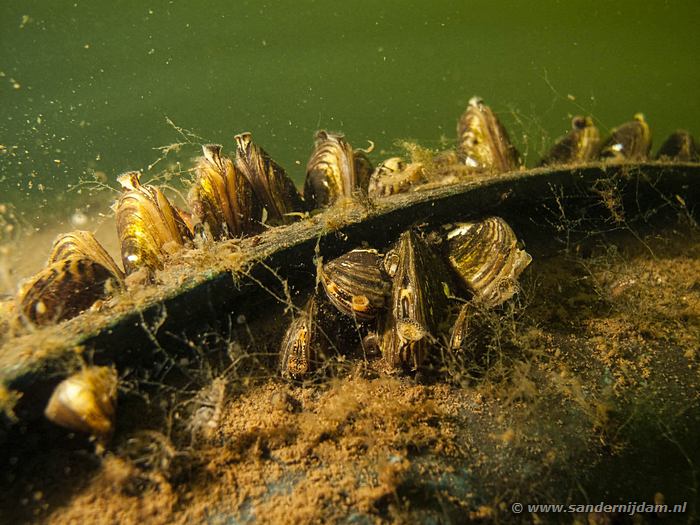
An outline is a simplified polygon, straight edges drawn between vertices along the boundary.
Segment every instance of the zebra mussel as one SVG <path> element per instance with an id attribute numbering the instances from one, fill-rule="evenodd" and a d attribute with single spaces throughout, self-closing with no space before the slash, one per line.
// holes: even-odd
<path id="1" fill-rule="evenodd" d="M 384 255 L 373 249 L 357 248 L 318 267 L 318 272 L 323 291 L 312 294 L 306 305 L 288 327 L 280 349 L 280 368 L 283 376 L 300 379 L 308 375 L 319 361 L 319 356 L 327 355 L 328 347 L 320 347 L 324 339 L 316 328 L 328 322 L 319 315 L 317 303 L 324 300 L 330 302 L 344 318 L 346 324 L 350 318 L 359 328 L 361 345 L 376 345 L 380 356 L 378 368 L 390 372 L 402 371 L 417 372 L 427 363 L 435 363 L 436 349 L 445 340 L 449 340 L 451 351 L 459 351 L 462 342 L 467 338 L 465 312 L 476 304 L 480 307 L 493 308 L 510 299 L 519 290 L 518 279 L 531 260 L 529 254 L 518 247 L 515 233 L 501 217 L 490 217 L 480 221 L 456 226 L 447 233 L 443 242 L 447 257 L 446 262 L 437 248 L 414 230 L 405 231 Z M 455 302 L 451 290 L 459 290 L 469 298 L 455 321 L 449 322 L 450 304 Z M 332 327 L 326 327 L 327 332 L 335 333 Z"/>
<path id="2" fill-rule="evenodd" d="M 271 226 L 290 224 L 306 214 L 364 194 L 377 199 L 404 192 L 419 190 L 422 186 L 440 182 L 440 166 L 460 165 L 463 174 L 484 173 L 497 174 L 521 168 L 522 160 L 495 112 L 478 97 L 472 97 L 458 122 L 456 147 L 435 155 L 433 165 L 390 157 L 373 169 L 368 155 L 372 150 L 354 149 L 342 134 L 321 130 L 316 133 L 314 147 L 307 164 L 302 197 L 285 171 L 267 152 L 253 141 L 251 132 L 234 136 L 235 152 L 233 157 L 224 156 L 221 145 L 205 144 L 194 168 L 195 177 L 188 194 L 189 211 L 176 207 L 157 186 L 141 183 L 140 172 L 127 172 L 117 178 L 124 191 L 114 206 L 123 270 L 118 266 L 100 244 L 86 232 L 73 232 L 73 241 L 59 240 L 45 268 L 22 284 L 11 306 L 5 305 L 3 310 L 19 317 L 23 324 L 46 325 L 69 319 L 123 289 L 125 282 L 157 281 L 156 275 L 182 250 L 192 247 L 196 238 L 218 241 L 256 235 Z M 600 159 L 613 162 L 646 160 L 651 148 L 651 131 L 643 115 L 639 113 L 630 121 L 615 128 L 604 142 L 591 117 L 574 116 L 569 133 L 558 140 L 542 160 L 542 164 L 578 164 Z M 695 139 L 686 131 L 678 130 L 665 141 L 656 155 L 656 159 L 696 162 L 700 160 Z M 453 175 L 442 183 L 454 182 Z"/>

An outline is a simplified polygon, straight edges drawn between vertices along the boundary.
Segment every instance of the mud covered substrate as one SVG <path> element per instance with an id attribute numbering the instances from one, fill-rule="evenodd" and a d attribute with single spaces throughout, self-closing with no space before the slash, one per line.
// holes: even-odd
<path id="1" fill-rule="evenodd" d="M 324 376 L 300 385 L 278 380 L 261 327 L 238 322 L 227 335 L 211 334 L 190 343 L 193 356 L 168 361 L 171 376 L 165 385 L 162 373 L 144 376 L 135 371 L 123 370 L 117 433 L 104 456 L 94 455 L 91 443 L 48 425 L 4 445 L 0 505 L 2 522 L 91 523 L 338 523 L 589 522 L 655 523 L 697 520 L 700 417 L 700 232 L 693 220 L 682 216 L 659 228 L 632 230 L 624 226 L 554 250 L 552 239 L 529 242 L 534 261 L 524 276 L 520 296 L 499 310 L 475 313 L 472 343 L 459 355 L 450 355 L 438 349 L 434 369 L 417 378 L 376 374 L 372 361 L 339 356 L 331 359 Z M 601 516 L 587 513 L 514 515 L 511 503 L 608 504 L 631 502 L 687 503 L 685 515 Z"/>

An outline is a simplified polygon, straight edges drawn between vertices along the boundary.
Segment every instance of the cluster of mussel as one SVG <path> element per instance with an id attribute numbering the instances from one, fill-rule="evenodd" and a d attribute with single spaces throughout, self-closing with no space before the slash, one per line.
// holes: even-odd
<path id="1" fill-rule="evenodd" d="M 141 184 L 139 172 L 129 172 L 117 178 L 123 189 L 115 208 L 123 271 L 89 232 L 77 231 L 60 236 L 55 242 L 45 268 L 22 285 L 14 300 L 0 303 L 4 315 L 20 326 L 47 325 L 66 320 L 135 284 L 155 280 L 169 259 L 198 240 L 204 243 L 259 234 L 268 226 L 288 224 L 313 211 L 363 193 L 373 198 L 419 189 L 427 183 L 449 183 L 458 174 L 508 172 L 522 167 L 522 159 L 493 111 L 475 96 L 458 122 L 457 148 L 437 154 L 429 166 L 392 157 L 373 169 L 365 150 L 353 149 L 342 135 L 319 130 L 307 168 L 302 197 L 285 172 L 246 132 L 237 136 L 235 157 L 225 157 L 219 145 L 205 145 L 195 167 L 195 179 L 188 195 L 189 213 L 172 204 L 158 187 Z M 318 268 L 327 301 L 316 293 L 289 327 L 282 342 L 281 365 L 284 376 L 304 377 L 324 354 L 324 312 L 329 305 L 366 328 L 367 336 L 361 346 L 378 349 L 386 369 L 418 369 L 441 331 L 453 278 L 469 290 L 472 299 L 462 307 L 450 331 L 448 346 L 458 349 L 466 335 L 471 308 L 477 303 L 494 306 L 506 301 L 517 289 L 517 277 L 531 260 L 517 245 L 514 233 L 503 220 L 495 217 L 456 226 L 436 245 L 414 231 L 406 231 L 385 255 L 371 249 L 357 249 Z M 87 368 L 59 384 L 45 412 L 51 420 L 75 430 L 85 430 L 105 439 L 112 429 L 116 396 L 116 372 L 111 368 Z M 639 161 L 649 158 L 652 134 L 640 113 L 629 122 L 614 129 L 605 141 L 589 117 L 574 117 L 571 132 L 557 141 L 541 164 L 573 164 L 596 160 Z M 700 161 L 694 139 L 686 131 L 677 131 L 661 147 L 656 158 L 685 161 Z M 441 249 L 449 262 L 447 267 L 438 253 Z"/>
<path id="2" fill-rule="evenodd" d="M 325 293 L 314 293 L 308 300 L 300 315 L 290 324 L 283 339 L 280 354 L 280 367 L 283 376 L 298 379 L 304 378 L 331 353 L 340 349 L 346 354 L 350 345 L 345 342 L 361 337 L 359 343 L 366 357 L 376 355 L 383 371 L 418 371 L 425 362 L 431 362 L 430 349 L 440 345 L 440 336 L 449 318 L 450 302 L 461 289 L 471 300 L 463 302 L 455 321 L 451 324 L 448 350 L 459 352 L 468 334 L 470 315 L 476 308 L 493 308 L 510 299 L 518 290 L 518 277 L 531 261 L 530 255 L 518 247 L 516 235 L 506 221 L 499 217 L 490 217 L 480 221 L 450 225 L 446 235 L 434 234 L 424 236 L 412 229 L 405 231 L 386 254 L 370 248 L 357 248 L 318 267 L 318 279 Z M 328 314 L 329 304 L 341 314 L 341 324 L 355 326 L 353 333 L 347 337 L 335 324 L 336 316 Z"/>

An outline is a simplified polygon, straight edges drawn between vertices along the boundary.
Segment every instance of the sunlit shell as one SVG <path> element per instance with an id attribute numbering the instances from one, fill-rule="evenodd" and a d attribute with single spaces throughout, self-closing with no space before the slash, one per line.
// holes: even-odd
<path id="1" fill-rule="evenodd" d="M 571 125 L 572 129 L 568 134 L 558 139 L 547 155 L 542 161 L 543 165 L 576 163 L 581 163 L 595 160 L 598 156 L 601 142 L 599 130 L 594 124 L 590 117 L 576 116 L 572 119 Z"/>
<path id="2" fill-rule="evenodd" d="M 669 136 L 660 148 L 657 154 L 657 159 L 666 160 L 671 160 L 689 162 L 696 162 L 700 161 L 700 155 L 694 137 L 688 132 L 684 130 L 677 130 Z"/>
<path id="3" fill-rule="evenodd" d="M 304 308 L 292 322 L 287 329 L 282 341 L 280 351 L 280 371 L 283 377 L 295 379 L 301 379 L 307 375 L 314 369 L 318 356 L 321 340 L 318 336 L 316 329 L 316 318 L 318 309 L 315 296 L 311 296 Z"/>
<path id="4" fill-rule="evenodd" d="M 385 307 L 391 288 L 390 280 L 384 271 L 382 265 L 382 258 L 375 249 L 355 249 L 329 262 L 319 269 L 319 277 L 327 295 L 334 306 L 343 313 L 364 320 L 372 319 Z"/>
<path id="5" fill-rule="evenodd" d="M 252 142 L 252 133 L 242 133 L 234 137 L 237 148 L 237 154 L 234 162 L 235 166 L 248 180 L 251 184 L 258 200 L 267 211 L 267 221 L 271 224 L 287 224 L 292 222 L 296 219 L 294 214 L 300 212 L 304 209 L 304 205 L 297 189 L 282 167 L 277 164 L 261 147 Z"/>
<path id="6" fill-rule="evenodd" d="M 139 181 L 140 176 L 139 172 L 128 172 L 117 179 L 125 190 L 116 205 L 116 217 L 118 236 L 120 241 L 122 260 L 127 275 L 142 267 L 152 271 L 163 268 L 165 258 L 175 248 L 183 246 L 192 236 L 185 222 L 160 189 L 150 185 L 141 185 Z"/>
<path id="7" fill-rule="evenodd" d="M 517 247 L 517 238 L 508 224 L 501 217 L 491 217 L 481 221 L 461 224 L 448 233 L 449 262 L 464 283 L 474 294 L 477 299 L 487 306 L 495 306 L 504 302 L 514 295 L 519 289 L 518 280 L 519 276 L 532 260 L 530 255 Z"/>
<path id="8" fill-rule="evenodd" d="M 111 284 L 116 280 L 114 274 L 103 265 L 92 259 L 79 255 L 70 255 L 52 263 L 35 275 L 21 287 L 16 300 L 17 312 L 21 319 L 36 325 L 48 325 L 72 318 L 90 307 L 97 301 L 109 295 L 112 290 Z"/>
<path id="9" fill-rule="evenodd" d="M 121 281 L 124 275 L 113 259 L 90 231 L 85 231 L 77 230 L 72 232 L 60 235 L 54 242 L 47 264 L 49 265 L 61 260 L 76 256 L 87 259 L 91 259 L 97 263 L 102 265 L 113 274 L 115 278 Z"/>
<path id="10" fill-rule="evenodd" d="M 46 417 L 51 421 L 70 430 L 92 434 L 103 444 L 108 441 L 114 430 L 117 395 L 118 378 L 116 370 L 111 367 L 87 367 L 64 380 L 55 388 L 44 411 Z"/>
<path id="11" fill-rule="evenodd" d="M 627 122 L 612 130 L 611 135 L 602 145 L 600 156 L 606 160 L 618 161 L 631 160 L 637 161 L 647 159 L 651 148 L 651 131 L 642 113 L 636 113 L 632 121 Z"/>
<path id="12" fill-rule="evenodd" d="M 441 262 L 424 240 L 410 229 L 402 234 L 396 245 L 388 255 L 384 264 L 392 278 L 392 293 L 389 307 L 380 322 L 380 347 L 386 368 L 390 370 L 404 369 L 417 370 L 426 358 L 429 348 L 436 341 L 438 324 L 446 308 L 446 298 L 444 290 L 448 278 Z"/>
<path id="13" fill-rule="evenodd" d="M 231 159 L 221 155 L 221 145 L 204 145 L 203 156 L 198 161 L 195 169 L 196 179 L 188 195 L 189 203 L 197 222 L 205 226 L 214 240 L 221 240 L 260 232 L 262 224 L 262 207 L 249 180 L 236 169 Z"/>
<path id="14" fill-rule="evenodd" d="M 469 102 L 468 107 L 459 120 L 457 128 L 458 138 L 458 152 L 466 165 L 474 168 L 489 169 L 498 172 L 506 172 L 516 169 L 520 165 L 519 154 L 512 144 L 506 131 L 490 107 L 484 104 L 482 99 L 474 96 Z"/>
<path id="15" fill-rule="evenodd" d="M 304 191 L 304 197 L 311 208 L 319 208 L 328 206 L 343 198 L 352 196 L 355 191 L 359 190 L 366 191 L 372 171 L 372 166 L 364 150 L 354 150 L 341 134 L 321 130 L 316 133 L 314 150 L 307 164 Z"/>
<path id="16" fill-rule="evenodd" d="M 372 197 L 379 197 L 391 195 L 407 191 L 413 186 L 426 180 L 423 163 L 414 163 L 406 164 L 400 157 L 392 157 L 379 164 L 370 177 L 368 188 L 368 195 Z"/>

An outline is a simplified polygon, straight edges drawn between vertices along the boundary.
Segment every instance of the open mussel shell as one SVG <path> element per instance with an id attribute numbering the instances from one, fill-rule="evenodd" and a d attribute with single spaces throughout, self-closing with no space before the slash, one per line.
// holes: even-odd
<path id="1" fill-rule="evenodd" d="M 662 160 L 669 160 L 689 162 L 696 162 L 700 161 L 700 154 L 694 137 L 688 132 L 684 130 L 677 130 L 669 136 L 659 149 L 656 158 Z"/>
<path id="2" fill-rule="evenodd" d="M 111 367 L 96 367 L 92 366 L 84 369 L 72 375 L 57 385 L 50 398 L 44 412 L 45 416 L 54 423 L 68 429 L 93 435 L 104 446 L 114 432 L 118 379 L 116 370 Z"/>
<path id="3" fill-rule="evenodd" d="M 507 172 L 518 168 L 520 164 L 520 158 L 505 129 L 489 106 L 485 105 L 482 99 L 474 96 L 470 101 L 466 110 L 460 118 L 457 125 L 458 141 L 458 153 L 462 161 L 468 166 L 479 169 L 486 169 L 498 172 Z"/>
<path id="4" fill-rule="evenodd" d="M 506 221 L 499 217 L 491 217 L 481 221 L 461 224 L 447 234 L 448 259 L 452 267 L 463 282 L 474 294 L 475 298 L 487 306 L 495 306 L 505 302 L 519 290 L 518 280 L 519 276 L 532 260 L 531 256 L 523 250 L 518 248 L 516 235 Z"/>
<path id="5" fill-rule="evenodd" d="M 97 240 L 92 232 L 77 230 L 58 236 L 55 241 L 49 256 L 47 264 L 49 265 L 61 260 L 77 256 L 87 259 L 91 259 L 97 263 L 102 265 L 113 274 L 115 280 L 122 281 L 124 276 L 123 272 L 117 265 L 113 259 L 101 244 Z"/>
<path id="6" fill-rule="evenodd" d="M 332 260 L 319 268 L 319 279 L 331 303 L 343 313 L 361 320 L 367 320 L 375 318 L 380 310 L 385 308 L 391 288 L 391 283 L 382 266 L 382 257 L 376 250 L 361 248 L 352 250 L 344 255 Z"/>
<path id="7" fill-rule="evenodd" d="M 642 113 L 636 113 L 631 121 L 627 122 L 612 130 L 611 135 L 601 146 L 600 157 L 605 160 L 614 161 L 638 161 L 647 159 L 651 148 L 651 131 Z"/>
<path id="8" fill-rule="evenodd" d="M 139 172 L 128 172 L 117 179 L 125 190 L 116 205 L 116 213 L 117 231 L 121 246 L 121 254 L 125 272 L 129 274 L 142 267 L 152 271 L 162 269 L 167 255 L 182 246 L 192 238 L 192 233 L 181 216 L 159 188 L 149 185 L 141 185 L 139 181 L 140 176 Z"/>
<path id="9" fill-rule="evenodd" d="M 321 130 L 316 133 L 314 148 L 306 167 L 306 176 L 304 188 L 304 197 L 311 208 L 320 208 L 328 206 L 344 197 L 350 197 L 359 185 L 356 169 L 356 159 L 352 147 L 341 134 Z M 361 177 L 365 178 L 366 162 L 360 165 L 363 172 Z M 371 172 L 366 173 L 367 184 Z"/>
<path id="10" fill-rule="evenodd" d="M 234 163 L 236 168 L 248 179 L 258 200 L 267 211 L 267 220 L 271 225 L 288 224 L 296 220 L 294 215 L 305 209 L 302 200 L 293 182 L 288 176 L 283 168 L 276 163 L 262 148 L 253 142 L 251 133 L 246 132 L 235 136 L 237 152 Z"/>
<path id="11" fill-rule="evenodd" d="M 51 263 L 22 286 L 18 294 L 16 302 L 17 312 L 21 320 L 37 325 L 48 325 L 72 318 L 90 307 L 97 301 L 109 295 L 112 290 L 111 284 L 118 281 L 113 272 L 102 264 L 92 259 L 79 255 L 71 255 Z"/>
<path id="12" fill-rule="evenodd" d="M 601 140 L 599 131 L 590 117 L 576 116 L 572 119 L 571 126 L 572 128 L 566 136 L 559 138 L 541 163 L 543 165 L 577 163 L 589 162 L 597 159 L 600 150 Z"/>
<path id="13" fill-rule="evenodd" d="M 196 179 L 188 195 L 189 204 L 197 223 L 202 224 L 213 240 L 221 240 L 258 233 L 262 227 L 262 206 L 249 181 L 240 171 L 236 169 L 232 160 L 221 154 L 221 145 L 203 145 L 203 156 L 198 159 L 195 170 Z"/>
<path id="14" fill-rule="evenodd" d="M 401 235 L 395 246 L 386 256 L 385 267 L 392 280 L 392 293 L 388 310 L 381 316 L 379 325 L 380 339 L 379 344 L 385 367 L 389 372 L 397 370 L 417 371 L 429 353 L 429 348 L 436 342 L 438 326 L 447 306 L 447 298 L 444 291 L 450 280 L 445 267 L 429 245 L 414 230 L 408 230 Z"/>

